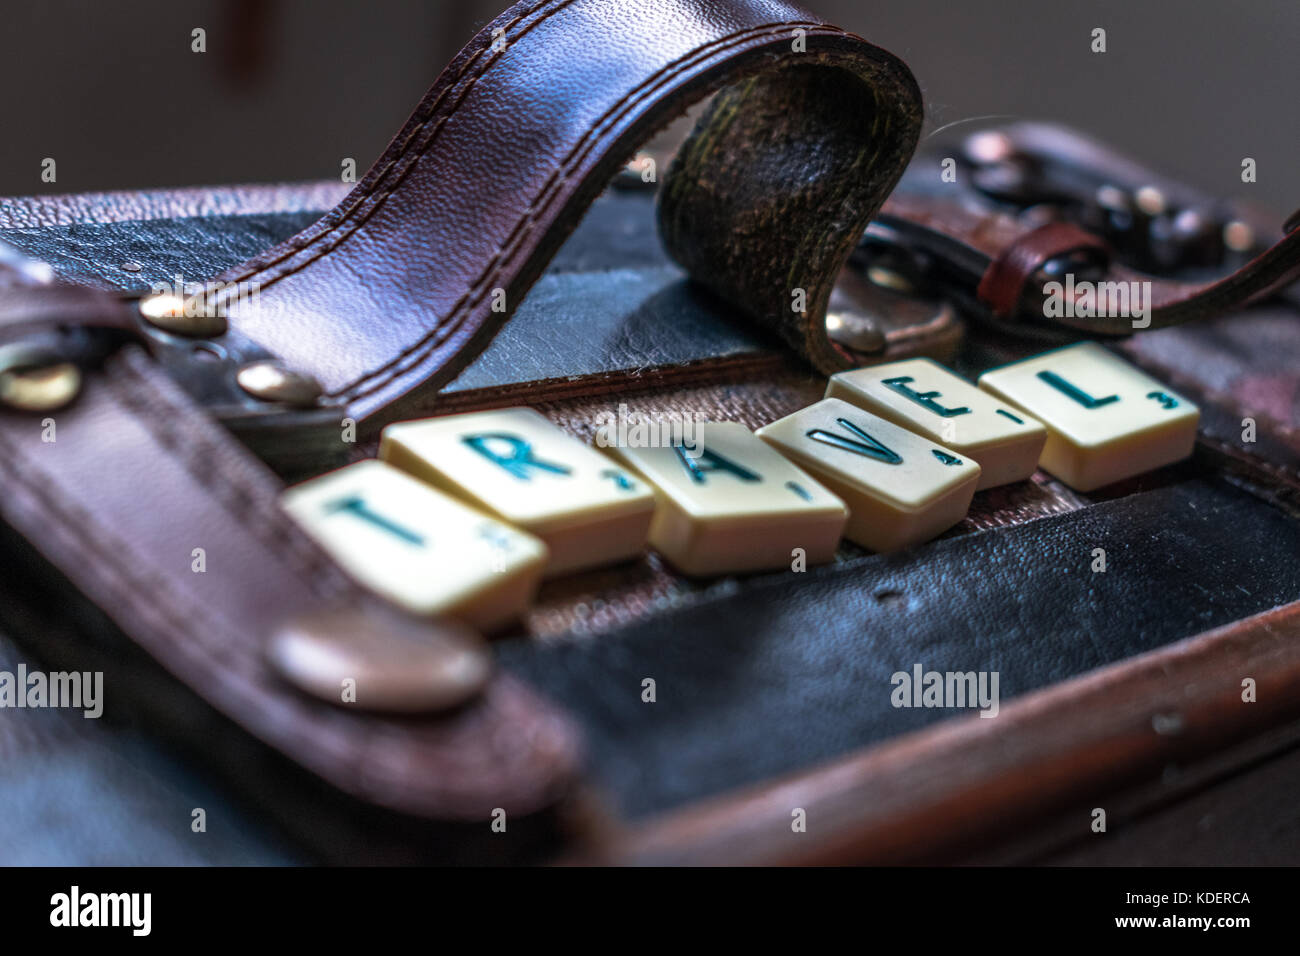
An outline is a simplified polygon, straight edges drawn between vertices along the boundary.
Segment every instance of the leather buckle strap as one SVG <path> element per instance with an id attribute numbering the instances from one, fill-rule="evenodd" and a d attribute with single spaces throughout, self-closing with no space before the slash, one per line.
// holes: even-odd
<path id="1" fill-rule="evenodd" d="M 988 305 L 996 317 L 1006 319 L 1014 313 L 1032 277 L 1051 261 L 1070 255 L 1089 253 L 1108 258 L 1109 250 L 1104 242 L 1092 234 L 1069 223 L 1057 222 L 1046 224 L 1016 239 L 990 264 L 979 284 L 976 294 L 981 301 Z"/>
<path id="2" fill-rule="evenodd" d="M 924 262 L 948 293 L 965 305 L 1023 333 L 1121 335 L 1222 315 L 1277 292 L 1300 276 L 1300 217 L 1289 219 L 1282 239 L 1267 247 L 1258 240 L 1278 227 L 1269 217 L 1203 197 L 1066 130 L 1042 124 L 1016 123 L 971 133 L 963 143 L 941 142 L 929 147 L 885 203 L 872 229 L 899 251 Z M 954 153 L 967 158 L 955 181 L 935 187 L 931 160 Z M 1090 293 L 1099 304 L 1102 287 L 1140 297 L 1141 310 L 1084 306 Z M 1204 281 L 1208 269 L 1220 277 Z"/>

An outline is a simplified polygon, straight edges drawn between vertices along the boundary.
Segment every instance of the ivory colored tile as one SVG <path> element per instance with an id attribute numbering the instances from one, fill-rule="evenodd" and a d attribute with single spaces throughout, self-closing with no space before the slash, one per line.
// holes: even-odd
<path id="1" fill-rule="evenodd" d="M 538 539 L 498 521 L 380 461 L 370 460 L 350 465 L 286 490 L 282 506 L 350 573 L 368 587 L 416 614 L 447 614 L 482 630 L 491 630 L 519 617 L 534 597 L 546 559 L 545 545 Z"/>
<path id="2" fill-rule="evenodd" d="M 846 502 L 851 512 L 845 536 L 873 551 L 895 550 L 928 540 L 965 518 L 979 480 L 980 466 L 972 459 L 837 398 L 825 399 L 758 430 L 759 437 L 804 468 Z"/>
<path id="3" fill-rule="evenodd" d="M 1019 408 L 1012 408 L 932 360 L 919 358 L 838 373 L 830 378 L 825 397 L 841 399 L 975 460 L 982 468 L 977 490 L 1027 479 L 1034 473 L 1047 438 L 1046 428 Z"/>
<path id="4" fill-rule="evenodd" d="M 833 558 L 847 515 L 844 504 L 812 478 L 760 440 L 740 422 L 711 422 L 698 424 L 693 447 L 606 447 L 606 451 L 639 473 L 655 487 L 658 504 L 650 531 L 650 543 L 680 570 L 693 575 L 723 574 L 792 567 L 795 548 L 803 549 L 807 565 L 826 562 Z"/>
<path id="5" fill-rule="evenodd" d="M 556 574 L 631 559 L 644 550 L 655 503 L 652 488 L 530 408 L 512 408 L 393 424 L 384 429 L 379 453 L 382 460 L 543 539 L 549 550 L 548 574 Z"/>
<path id="6" fill-rule="evenodd" d="M 1042 467 L 1076 490 L 1087 491 L 1187 458 L 1193 450 L 1200 410 L 1185 398 L 1096 343 L 1087 342 L 1060 349 L 984 373 L 979 380 L 979 387 L 1038 418 L 1048 429 L 1048 438 L 1039 463 Z"/>

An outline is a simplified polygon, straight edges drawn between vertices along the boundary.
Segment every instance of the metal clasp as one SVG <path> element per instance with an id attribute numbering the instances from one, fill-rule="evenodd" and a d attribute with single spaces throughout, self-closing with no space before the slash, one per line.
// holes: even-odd
<path id="1" fill-rule="evenodd" d="M 975 189 L 994 204 L 1034 225 L 1064 220 L 1102 237 L 1114 251 L 1117 260 L 1139 271 L 1160 275 L 1192 269 L 1218 269 L 1245 261 L 1262 249 L 1254 227 L 1234 215 L 1227 205 L 1181 185 L 1158 184 L 1140 167 L 1073 133 L 1051 125 L 1025 122 L 974 132 L 959 143 L 958 160 Z"/>

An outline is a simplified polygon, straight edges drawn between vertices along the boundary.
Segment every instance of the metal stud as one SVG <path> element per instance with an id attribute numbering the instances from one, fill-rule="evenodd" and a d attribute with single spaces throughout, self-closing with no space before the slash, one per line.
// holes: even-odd
<path id="1" fill-rule="evenodd" d="M 148 296 L 141 300 L 139 306 L 142 317 L 151 325 L 174 334 L 193 337 L 209 337 L 223 335 L 227 329 L 227 320 L 204 303 L 193 298 L 187 299 L 171 293 Z"/>
<path id="2" fill-rule="evenodd" d="M 867 269 L 867 278 L 876 285 L 906 295 L 914 294 L 916 290 L 912 282 L 900 272 L 890 268 L 886 265 L 874 264 Z"/>
<path id="3" fill-rule="evenodd" d="M 846 312 L 831 311 L 827 314 L 825 322 L 828 337 L 837 344 L 854 352 L 869 354 L 884 352 L 887 342 L 885 335 L 881 329 L 867 317 Z"/>
<path id="4" fill-rule="evenodd" d="M 1136 191 L 1134 198 L 1139 209 L 1148 216 L 1156 217 L 1164 214 L 1167 204 L 1164 194 L 1155 186 L 1143 186 Z"/>
<path id="5" fill-rule="evenodd" d="M 0 404 L 20 411 L 35 412 L 53 411 L 68 405 L 79 393 L 82 381 L 81 372 L 75 364 L 60 360 L 48 353 L 19 346 L 0 347 Z"/>
<path id="6" fill-rule="evenodd" d="M 1008 135 L 1002 132 L 990 130 L 975 133 L 966 140 L 966 152 L 973 161 L 982 164 L 993 164 L 1007 161 L 1015 155 L 1015 145 Z"/>
<path id="7" fill-rule="evenodd" d="M 263 401 L 280 403 L 296 407 L 311 407 L 323 392 L 320 384 L 312 376 L 287 369 L 273 361 L 260 361 L 243 367 L 237 374 L 236 380 L 241 388 L 249 395 Z"/>
<path id="8" fill-rule="evenodd" d="M 1234 220 L 1227 223 L 1223 228 L 1223 237 L 1225 245 L 1234 252 L 1242 254 L 1248 253 L 1255 247 L 1255 237 L 1253 229 L 1246 223 L 1239 220 Z"/>

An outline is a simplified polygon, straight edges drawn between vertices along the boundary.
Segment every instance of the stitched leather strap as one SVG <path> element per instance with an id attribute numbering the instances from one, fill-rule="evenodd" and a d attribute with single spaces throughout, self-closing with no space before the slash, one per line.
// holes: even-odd
<path id="1" fill-rule="evenodd" d="M 0 409 L 0 514 L 145 651 L 226 716 L 347 794 L 416 816 L 486 820 L 494 807 L 515 808 L 520 815 L 544 807 L 562 793 L 576 765 L 575 737 L 569 725 L 515 681 L 499 675 L 480 700 L 451 716 L 397 719 L 319 702 L 282 684 L 265 659 L 266 641 L 280 620 L 337 604 L 367 608 L 371 600 L 285 516 L 278 504 L 281 483 L 193 404 L 145 354 L 132 347 L 87 377 L 77 404 L 58 413 L 52 442 L 41 417 Z M 192 549 L 204 548 L 204 571 L 194 571 Z M 370 616 L 382 627 L 382 610 Z"/>
<path id="2" fill-rule="evenodd" d="M 1060 256 L 1083 252 L 1106 253 L 1106 244 L 1089 232 L 1071 224 L 1062 222 L 1047 224 L 1020 237 L 1006 247 L 988 267 L 977 289 L 977 297 L 989 306 L 996 317 L 1009 318 L 1018 306 L 1021 298 L 1034 274 L 1052 259 Z"/>
<path id="3" fill-rule="evenodd" d="M 1072 227 L 1053 228 L 1028 226 L 1011 217 L 945 197 L 901 191 L 892 195 L 882 208 L 880 218 L 915 245 L 971 272 L 980 299 L 999 317 L 1033 318 L 1033 313 L 1019 313 L 1027 300 L 1022 297 L 1037 269 L 1053 255 L 1099 247 L 1082 239 L 1087 234 Z M 1196 283 L 1162 279 L 1111 262 L 1097 282 L 1150 283 L 1150 327 L 1159 328 L 1216 316 L 1262 299 L 1300 278 L 1300 229 L 1293 229 L 1282 239 L 1232 273 L 1215 281 Z M 1049 321 L 1093 334 L 1128 335 L 1135 329 L 1131 316 L 1080 315 L 1072 309 Z M 1038 322 L 1048 322 L 1039 312 Z"/>
<path id="4" fill-rule="evenodd" d="M 304 232 L 220 277 L 222 282 L 256 284 L 257 296 L 218 295 L 236 330 L 322 382 L 328 394 L 358 418 L 373 416 L 415 388 L 435 388 L 453 378 L 492 338 L 592 201 L 640 144 L 696 100 L 729 83 L 665 183 L 661 218 L 668 248 L 690 271 L 823 366 L 831 359 L 823 321 L 832 283 L 863 229 L 901 174 L 914 148 L 921 119 L 919 91 L 900 60 L 790 4 L 771 0 L 645 4 L 637 0 L 526 0 L 491 22 L 444 71 L 381 158 L 340 206 Z"/>

